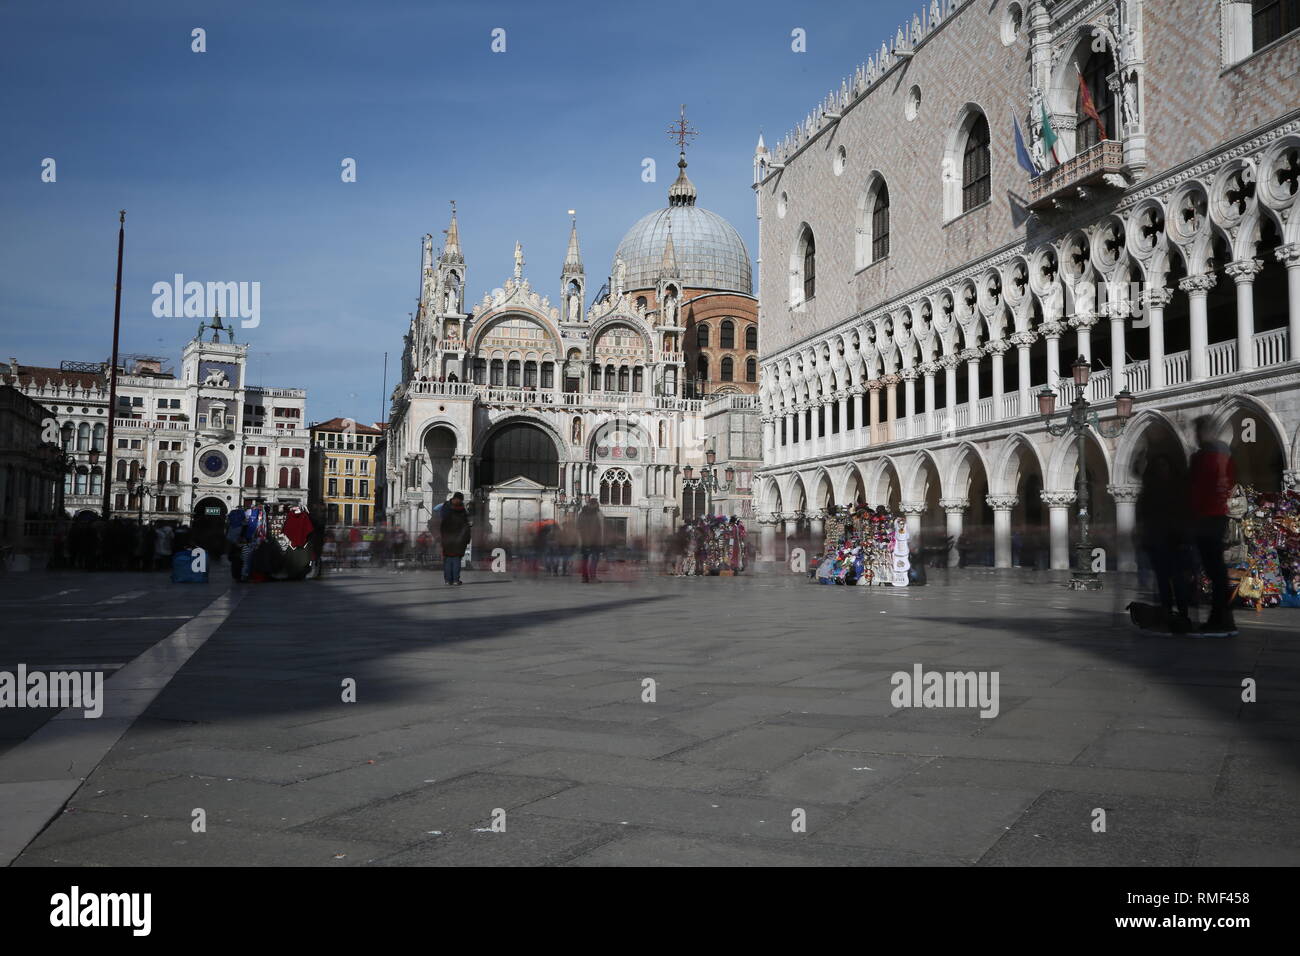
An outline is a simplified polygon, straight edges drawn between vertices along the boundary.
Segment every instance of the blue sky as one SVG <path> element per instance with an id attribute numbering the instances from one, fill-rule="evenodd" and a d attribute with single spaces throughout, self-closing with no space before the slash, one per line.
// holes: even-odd
<path id="1" fill-rule="evenodd" d="M 621 234 L 646 212 L 665 205 L 677 155 L 665 132 L 683 103 L 700 134 L 688 154 L 701 204 L 728 218 L 756 252 L 751 156 L 759 130 L 775 141 L 916 10 L 921 0 L 788 4 L 756 2 L 644 3 L 233 2 L 133 1 L 129 3 L 8 2 L 0 12 L 0 218 L 0 358 L 41 365 L 105 359 L 110 349 L 118 208 L 128 209 L 122 349 L 173 359 L 198 325 L 193 319 L 153 317 L 151 287 L 182 272 L 188 280 L 261 282 L 261 325 L 238 334 L 249 345 L 252 382 L 309 388 L 308 418 L 380 418 L 383 353 L 388 350 L 390 389 L 418 288 L 419 241 L 426 231 L 441 239 L 452 199 L 457 199 L 472 302 L 510 275 L 515 240 L 522 241 L 532 286 L 556 299 L 571 207 L 576 209 L 590 289 L 600 287 Z M 640 164 L 647 155 L 658 162 L 658 182 L 643 183 Z M 357 183 L 340 181 L 343 158 L 357 161 Z M 206 29 L 207 53 L 190 51 L 194 27 Z M 807 32 L 807 53 L 790 51 L 795 27 Z M 57 182 L 40 181 L 45 157 L 57 162 Z M 506 30 L 506 52 L 491 52 L 491 31 Z"/>

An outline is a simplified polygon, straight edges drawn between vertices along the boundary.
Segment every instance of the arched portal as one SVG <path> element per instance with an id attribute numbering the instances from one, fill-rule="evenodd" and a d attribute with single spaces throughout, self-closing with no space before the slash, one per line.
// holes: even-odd
<path id="1" fill-rule="evenodd" d="M 459 477 L 452 474 L 457 443 L 455 434 L 450 428 L 440 426 L 429 429 L 424 442 L 426 459 L 428 463 L 428 470 L 421 484 L 431 489 L 434 504 L 442 502 L 454 491 L 463 489 L 453 486 L 459 484 Z"/>

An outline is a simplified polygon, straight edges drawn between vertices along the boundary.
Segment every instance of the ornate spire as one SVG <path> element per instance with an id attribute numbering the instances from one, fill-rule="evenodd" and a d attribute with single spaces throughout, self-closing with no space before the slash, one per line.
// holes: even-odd
<path id="1" fill-rule="evenodd" d="M 572 220 L 571 230 L 566 257 L 563 267 L 564 276 L 575 274 L 584 274 L 584 269 L 580 253 L 578 235 L 576 229 L 576 216 Z"/>
<path id="2" fill-rule="evenodd" d="M 672 236 L 671 220 L 668 220 L 668 230 L 661 262 L 660 273 L 660 278 L 676 278 L 678 274 L 678 268 Z"/>
<path id="3" fill-rule="evenodd" d="M 668 131 L 670 138 L 674 139 L 679 147 L 679 175 L 668 191 L 670 206 L 693 206 L 697 197 L 696 189 L 686 174 L 687 164 L 685 154 L 685 149 L 690 138 L 698 135 L 698 131 L 692 129 L 687 123 L 684 103 L 682 104 L 679 121 L 671 126 Z"/>
<path id="4" fill-rule="evenodd" d="M 458 226 L 456 216 L 455 201 L 451 200 L 451 206 L 452 212 L 449 227 L 445 232 L 446 238 L 444 249 L 439 261 L 446 263 L 463 263 L 464 259 L 460 244 Z"/>

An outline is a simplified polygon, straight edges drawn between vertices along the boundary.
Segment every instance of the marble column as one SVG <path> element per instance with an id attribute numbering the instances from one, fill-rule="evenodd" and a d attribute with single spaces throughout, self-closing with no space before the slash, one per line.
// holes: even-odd
<path id="1" fill-rule="evenodd" d="M 1107 312 L 1109 318 L 1111 335 L 1111 353 L 1110 357 L 1112 384 L 1112 395 L 1117 394 L 1127 386 L 1126 339 L 1126 324 L 1129 317 L 1126 299 L 1117 299 L 1113 298 Z"/>
<path id="2" fill-rule="evenodd" d="M 959 564 L 960 556 L 957 546 L 962 534 L 964 515 L 969 506 L 968 499 L 941 499 L 938 504 L 945 510 L 946 526 L 945 532 L 949 541 L 948 558 L 947 563 L 948 567 L 955 567 Z"/>
<path id="3" fill-rule="evenodd" d="M 936 431 L 937 423 L 935 404 L 935 375 L 941 366 L 934 362 L 927 362 L 921 366 L 921 371 L 924 376 L 925 432 L 931 434 Z"/>
<path id="4" fill-rule="evenodd" d="M 811 540 L 811 547 L 815 550 L 820 550 L 825 538 L 825 516 L 823 512 L 819 511 L 814 513 L 810 516 L 809 529 Z"/>
<path id="5" fill-rule="evenodd" d="M 837 450 L 845 450 L 851 448 L 853 444 L 850 438 L 850 431 L 848 427 L 848 415 L 849 397 L 847 391 L 841 391 L 838 396 L 839 435 L 837 441 Z"/>
<path id="6" fill-rule="evenodd" d="M 1051 570 L 1071 570 L 1071 558 L 1069 536 L 1069 510 L 1076 500 L 1076 493 L 1072 491 L 1044 491 L 1040 492 L 1040 498 L 1049 508 L 1050 560 Z"/>
<path id="7" fill-rule="evenodd" d="M 897 399 L 897 386 L 900 380 L 898 376 L 892 374 L 887 376 L 882 380 L 886 391 L 886 420 L 882 429 L 885 441 L 892 441 L 895 437 L 895 423 L 897 419 L 898 406 Z"/>
<path id="8" fill-rule="evenodd" d="M 1168 384 L 1165 379 L 1164 318 L 1164 310 L 1172 299 L 1172 290 L 1161 287 L 1148 289 L 1142 293 L 1141 304 L 1145 311 L 1148 324 L 1149 358 L 1149 388 L 1153 390 L 1163 388 Z"/>
<path id="9" fill-rule="evenodd" d="M 1061 373 L 1060 350 L 1060 340 L 1067 327 L 1059 321 L 1047 321 L 1041 325 L 1039 331 L 1046 341 L 1047 347 L 1047 380 L 1045 384 L 1053 390 L 1058 390 Z"/>
<path id="10" fill-rule="evenodd" d="M 776 525 L 780 515 L 772 515 L 759 518 L 760 528 L 760 540 L 761 560 L 765 562 L 773 562 L 779 559 L 776 549 Z"/>
<path id="11" fill-rule="evenodd" d="M 819 411 L 821 422 L 821 438 L 818 449 L 820 454 L 825 454 L 833 450 L 835 440 L 831 425 L 831 405 L 834 399 L 828 396 L 823 398 Z"/>
<path id="12" fill-rule="evenodd" d="M 957 408 L 960 402 L 957 392 L 957 380 L 956 365 L 960 359 L 955 355 L 943 355 L 938 362 L 943 366 L 945 374 L 946 402 L 946 407 L 944 411 L 944 418 L 940 425 L 941 432 L 946 436 L 955 433 L 957 426 Z"/>
<path id="13" fill-rule="evenodd" d="M 1038 337 L 1037 333 L 1030 331 L 1014 333 L 1009 340 L 1015 345 L 1018 352 L 1019 414 L 1023 416 L 1035 415 L 1037 411 L 1036 398 L 1033 394 L 1031 355 L 1031 348 Z"/>
<path id="14" fill-rule="evenodd" d="M 1240 372 L 1252 370 L 1257 366 L 1254 345 L 1254 318 L 1253 285 L 1256 274 L 1263 269 L 1263 260 L 1253 258 L 1226 263 L 1225 273 L 1234 280 L 1236 288 L 1237 310 L 1237 333 L 1236 338 L 1237 362 L 1236 371 Z"/>
<path id="15" fill-rule="evenodd" d="M 1207 295 L 1217 282 L 1217 277 L 1213 272 L 1199 275 L 1186 277 L 1179 282 L 1180 289 L 1187 293 L 1189 302 L 1190 380 L 1194 382 L 1209 379 Z"/>
<path id="16" fill-rule="evenodd" d="M 1286 267 L 1288 283 L 1288 316 L 1289 360 L 1300 361 L 1300 243 L 1289 243 L 1279 246 L 1275 251 L 1275 257 Z"/>
<path id="17" fill-rule="evenodd" d="M 1136 527 L 1136 503 L 1141 487 L 1137 485 L 1125 485 L 1109 484 L 1106 489 L 1114 499 L 1116 511 L 1116 526 L 1117 570 L 1123 572 L 1137 570 L 1136 551 L 1134 536 Z"/>
<path id="18" fill-rule="evenodd" d="M 859 436 L 855 443 L 856 447 L 869 443 L 869 433 L 865 442 L 860 436 L 867 433 L 867 421 L 864 410 L 863 385 L 858 384 L 853 386 L 850 390 L 854 411 L 854 430 Z"/>
<path id="19" fill-rule="evenodd" d="M 917 437 L 917 431 L 913 426 L 917 412 L 916 407 L 916 379 L 919 373 L 917 368 L 910 367 L 902 370 L 900 376 L 904 383 L 904 405 L 908 431 L 907 435 L 909 439 Z"/>
<path id="20" fill-rule="evenodd" d="M 879 380 L 874 380 L 867 383 L 869 391 L 869 422 L 870 444 L 874 445 L 881 443 L 882 439 L 879 425 L 880 407 L 879 397 L 883 382 Z"/>
<path id="21" fill-rule="evenodd" d="M 921 517 L 926 509 L 925 502 L 901 502 L 900 509 L 906 518 L 910 549 L 918 555 L 921 548 Z"/>
<path id="22" fill-rule="evenodd" d="M 986 503 L 993 509 L 994 525 L 994 568 L 1012 568 L 1011 516 L 1012 512 L 1019 500 L 1017 496 L 997 495 L 986 496 Z"/>
<path id="23" fill-rule="evenodd" d="M 1003 356 L 1011 347 L 1011 343 L 1000 339 L 989 342 L 987 346 L 991 364 L 992 410 L 992 421 L 1001 421 L 1004 417 L 1003 411 L 1004 379 Z"/>
<path id="24" fill-rule="evenodd" d="M 784 560 L 789 562 L 790 556 L 790 549 L 800 545 L 797 538 L 798 530 L 798 525 L 796 517 L 794 513 L 786 513 L 780 516 L 784 521 L 784 532 L 782 546 L 785 549 Z"/>
<path id="25" fill-rule="evenodd" d="M 771 462 L 775 461 L 775 450 L 774 431 L 775 425 L 774 420 L 771 415 L 766 415 L 762 418 L 763 428 L 763 460 L 767 462 Z"/>
<path id="26" fill-rule="evenodd" d="M 1091 361 L 1091 345 L 1090 334 L 1092 326 L 1099 320 L 1097 314 L 1090 312 L 1082 312 L 1071 317 L 1069 324 L 1076 332 L 1076 342 L 1077 354 Z"/>
<path id="27" fill-rule="evenodd" d="M 979 364 L 983 354 L 982 349 L 976 348 L 963 350 L 961 357 L 967 364 L 968 375 L 967 390 L 968 412 L 968 426 L 978 425 L 978 403 L 980 398 L 979 385 Z"/>

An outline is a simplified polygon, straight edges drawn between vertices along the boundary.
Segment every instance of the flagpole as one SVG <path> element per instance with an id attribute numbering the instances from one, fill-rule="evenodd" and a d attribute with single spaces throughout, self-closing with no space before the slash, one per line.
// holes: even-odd
<path id="1" fill-rule="evenodd" d="M 108 372 L 109 384 L 108 424 L 106 440 L 104 486 L 104 494 L 102 506 L 103 517 L 106 521 L 110 516 L 113 474 L 114 426 L 116 415 L 117 368 L 119 357 L 120 311 L 121 302 L 124 238 L 125 209 L 120 210 L 115 295 L 115 307 L 111 361 Z"/>

